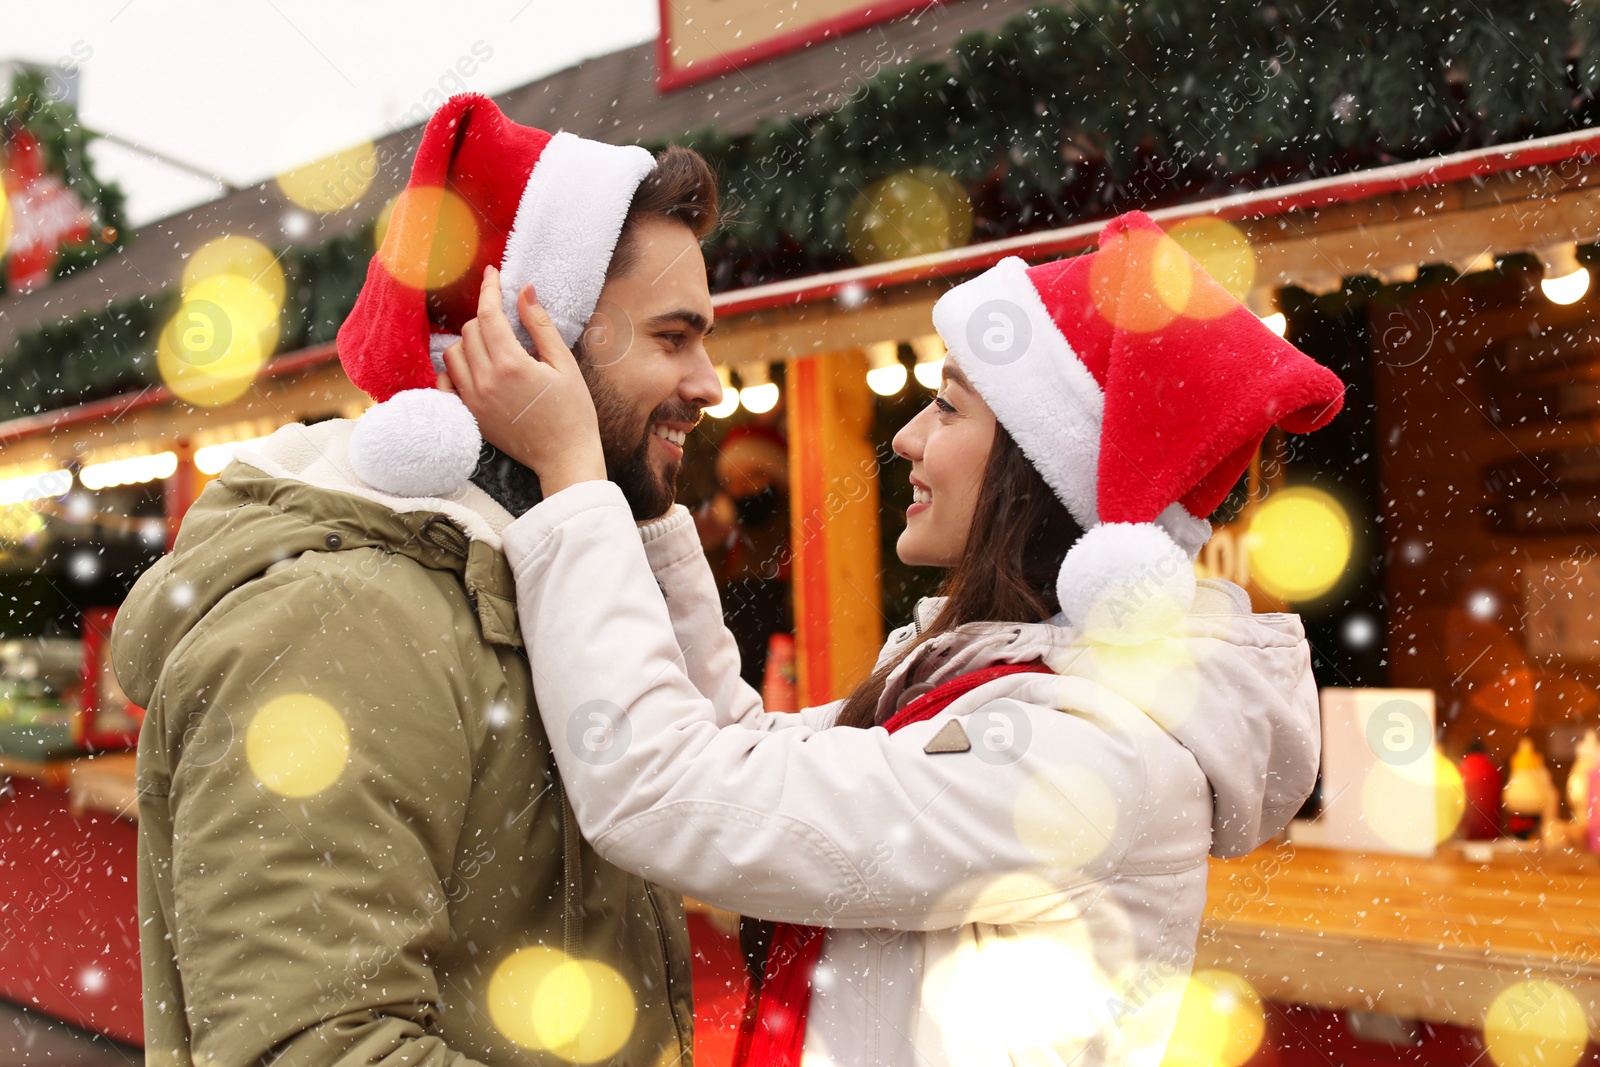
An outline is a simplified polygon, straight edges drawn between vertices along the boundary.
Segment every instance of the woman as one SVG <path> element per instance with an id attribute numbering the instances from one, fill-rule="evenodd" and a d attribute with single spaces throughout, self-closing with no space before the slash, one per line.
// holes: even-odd
<path id="1" fill-rule="evenodd" d="M 1298 617 L 1251 614 L 1244 591 L 1218 580 L 1195 583 L 1191 560 L 1210 530 L 1203 520 L 1234 484 L 1268 427 L 1314 430 L 1338 411 L 1338 379 L 1268 331 L 1142 215 L 1128 215 L 1106 227 L 1098 253 L 1033 269 L 1011 259 L 942 297 L 933 317 L 950 350 L 940 394 L 894 438 L 917 492 L 896 550 L 906 562 L 949 569 L 944 596 L 919 603 L 915 619 L 889 637 L 873 674 L 846 700 L 790 716 L 766 714 L 742 684 L 691 522 L 680 507 L 638 532 L 620 492 L 606 480 L 594 419 L 577 365 L 526 292 L 520 307 L 540 359 L 525 358 L 490 287 L 469 341 L 446 352 L 447 373 L 490 441 L 537 471 L 548 496 L 504 532 L 539 703 L 582 831 L 608 860 L 705 902 L 779 923 L 739 1057 L 758 1064 L 935 1064 L 1159 1062 L 1191 962 L 1204 902 L 1208 854 L 1240 855 L 1280 831 L 1311 789 L 1318 765 L 1317 699 Z"/>

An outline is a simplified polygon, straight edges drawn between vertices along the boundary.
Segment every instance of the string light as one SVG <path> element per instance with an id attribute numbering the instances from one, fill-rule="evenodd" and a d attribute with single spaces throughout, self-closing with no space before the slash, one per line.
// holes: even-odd
<path id="1" fill-rule="evenodd" d="M 768 365 L 762 361 L 739 364 L 737 370 L 743 387 L 739 394 L 740 403 L 753 414 L 763 414 L 773 409 L 778 402 L 780 395 L 778 386 L 772 382 Z"/>
<path id="2" fill-rule="evenodd" d="M 722 388 L 722 398 L 720 402 L 704 409 L 706 415 L 719 419 L 729 417 L 737 411 L 740 405 L 740 392 L 732 386 L 731 375 L 727 367 L 718 365 L 715 369 Z"/>
<path id="3" fill-rule="evenodd" d="M 1250 292 L 1247 298 L 1247 306 L 1270 330 L 1281 337 L 1285 336 L 1287 327 L 1286 317 L 1281 308 L 1276 291 L 1265 289 L 1258 289 Z"/>
<path id="4" fill-rule="evenodd" d="M 97 490 L 116 486 L 137 484 L 171 477 L 177 469 L 177 455 L 171 450 L 153 455 L 139 456 L 89 465 L 82 468 L 79 474 L 79 480 L 86 489 Z"/>
<path id="5" fill-rule="evenodd" d="M 1588 270 L 1577 260 L 1577 245 L 1571 241 L 1539 249 L 1537 254 L 1544 268 L 1544 276 L 1539 285 L 1545 296 L 1555 304 L 1569 305 L 1581 299 L 1589 289 L 1591 278 Z"/>
<path id="6" fill-rule="evenodd" d="M 899 361 L 899 344 L 893 340 L 870 343 L 866 348 L 868 367 L 866 378 L 869 388 L 877 395 L 887 397 L 896 395 L 903 390 L 908 379 L 907 368 Z"/>
<path id="7" fill-rule="evenodd" d="M 929 390 L 938 390 L 942 381 L 942 370 L 946 354 L 946 347 L 941 337 L 936 333 L 915 337 L 909 342 L 917 359 L 912 373 L 920 385 Z"/>
<path id="8" fill-rule="evenodd" d="M 194 463 L 197 470 L 206 475 L 217 475 L 231 460 L 238 449 L 254 447 L 264 441 L 266 437 L 258 437 L 247 440 L 222 443 L 199 448 L 194 455 Z"/>

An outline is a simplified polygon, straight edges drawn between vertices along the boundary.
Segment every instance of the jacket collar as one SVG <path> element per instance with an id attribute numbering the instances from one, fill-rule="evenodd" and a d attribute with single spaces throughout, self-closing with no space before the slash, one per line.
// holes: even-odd
<path id="1" fill-rule="evenodd" d="M 459 576 L 476 613 L 485 639 L 491 643 L 522 647 L 516 612 L 515 582 L 502 548 L 501 533 L 513 517 L 482 490 L 471 483 L 448 498 L 405 498 L 384 494 L 363 483 L 349 467 L 346 448 L 353 421 L 332 420 L 312 426 L 293 424 L 281 428 L 254 450 L 240 450 L 218 479 L 239 494 L 309 518 L 342 548 L 377 547 L 403 555 L 429 568 L 452 571 Z"/>

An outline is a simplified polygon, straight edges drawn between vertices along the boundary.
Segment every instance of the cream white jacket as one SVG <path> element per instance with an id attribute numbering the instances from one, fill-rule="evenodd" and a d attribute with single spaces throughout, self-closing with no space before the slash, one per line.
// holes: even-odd
<path id="1" fill-rule="evenodd" d="M 961 1065 L 1159 1063 L 1190 966 L 1205 900 L 1208 855 L 1241 855 L 1280 832 L 1311 790 L 1319 761 L 1318 708 L 1307 643 L 1296 615 L 1251 615 L 1242 589 L 1207 581 L 1181 636 L 1127 650 L 1093 645 L 1060 625 L 979 624 L 926 643 L 915 657 L 920 690 L 987 665 L 1043 659 L 1058 673 L 1011 675 L 974 689 L 932 720 L 898 730 L 830 728 L 837 704 L 789 715 L 766 713 L 738 675 L 738 656 L 690 520 L 682 509 L 639 532 L 616 485 L 588 481 L 548 498 L 504 530 L 539 707 L 582 831 L 608 861 L 709 903 L 756 917 L 828 927 L 804 1044 L 807 1065 Z M 890 657 L 938 611 L 931 600 L 883 648 Z M 907 662 L 889 681 L 879 721 L 906 698 Z"/>

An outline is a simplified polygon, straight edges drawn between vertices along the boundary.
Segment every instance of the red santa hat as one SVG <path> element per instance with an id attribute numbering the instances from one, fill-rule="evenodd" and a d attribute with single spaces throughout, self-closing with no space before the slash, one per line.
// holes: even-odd
<path id="1" fill-rule="evenodd" d="M 376 489 L 399 496 L 448 496 L 463 487 L 477 463 L 481 441 L 475 420 L 458 397 L 434 387 L 444 351 L 475 312 L 484 268 L 498 266 L 505 310 L 523 344 L 533 347 L 516 313 L 517 294 L 530 283 L 569 346 L 575 343 L 592 315 L 634 193 L 656 164 L 650 152 L 527 127 L 511 122 L 487 96 L 466 93 L 447 100 L 425 126 L 407 187 L 397 201 L 354 308 L 337 333 L 337 349 L 350 380 L 380 402 L 360 419 L 350 438 L 349 459 L 356 473 Z"/>
<path id="2" fill-rule="evenodd" d="M 1271 426 L 1302 434 L 1326 425 L 1342 407 L 1344 387 L 1336 376 L 1274 333 L 1141 212 L 1129 212 L 1105 226 L 1096 252 L 1035 267 L 1012 257 L 945 294 L 934 307 L 933 320 L 955 362 L 1085 531 L 1063 561 L 1056 589 L 1067 620 L 1103 640 L 1128 644 L 1168 630 L 1192 607 L 1195 588 L 1192 561 L 1211 533 L 1206 518 L 1232 490 Z"/>

